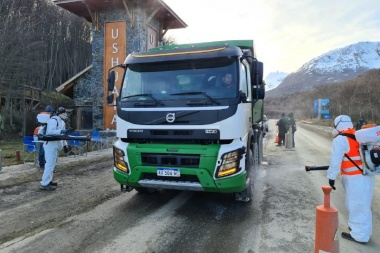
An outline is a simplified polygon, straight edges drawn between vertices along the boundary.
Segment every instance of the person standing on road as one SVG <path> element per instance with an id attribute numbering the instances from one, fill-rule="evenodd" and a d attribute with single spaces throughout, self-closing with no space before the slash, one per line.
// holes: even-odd
<path id="1" fill-rule="evenodd" d="M 278 128 L 278 132 L 279 138 L 278 144 L 277 146 L 285 145 L 285 136 L 289 129 L 289 122 L 285 115 L 285 113 L 282 113 L 280 118 L 277 123 Z"/>
<path id="2" fill-rule="evenodd" d="M 362 127 L 362 126 L 367 124 L 367 121 L 363 118 L 365 117 L 361 117 L 357 123 L 356 126 L 356 130 L 360 130 Z"/>
<path id="3" fill-rule="evenodd" d="M 41 190 L 52 191 L 56 189 L 57 183 L 52 181 L 53 179 L 53 174 L 59 152 L 65 146 L 67 146 L 67 142 L 63 140 L 50 140 L 48 141 L 44 141 L 45 158 L 46 162 L 41 182 L 40 181 L 41 186 Z M 50 118 L 47 123 L 46 128 L 46 135 L 57 135 L 66 134 L 70 131 L 66 129 L 64 120 L 67 119 L 67 114 L 65 108 L 59 107 L 55 115 Z M 44 130 L 41 129 L 40 132 Z"/>
<path id="4" fill-rule="evenodd" d="M 53 109 L 50 105 L 47 105 L 44 111 L 37 115 L 37 127 L 36 127 L 34 132 L 34 136 L 37 136 L 39 130 L 43 124 L 47 124 L 46 123 L 42 123 L 38 120 L 42 118 L 47 118 L 43 116 L 48 115 L 49 119 L 50 118 L 54 110 Z M 40 168 L 43 169 L 46 163 L 44 155 L 44 148 L 42 143 L 40 143 L 39 154 L 38 159 Z"/>
<path id="5" fill-rule="evenodd" d="M 327 177 L 329 180 L 329 184 L 335 191 L 335 181 L 339 171 L 342 176 L 343 187 L 345 190 L 345 204 L 348 211 L 348 225 L 350 232 L 342 232 L 341 236 L 346 239 L 363 244 L 368 242 L 372 233 L 372 221 L 371 204 L 375 180 L 374 176 L 363 175 L 361 168 L 362 164 L 359 151 L 360 144 L 354 138 L 355 131 L 350 117 L 346 115 L 341 115 L 335 118 L 334 123 L 332 148 L 329 167 L 327 171 Z"/>
<path id="6" fill-rule="evenodd" d="M 289 113 L 288 115 L 289 119 L 289 125 L 291 129 L 292 133 L 292 145 L 293 149 L 295 147 L 294 134 L 296 130 L 296 124 L 293 113 Z"/>

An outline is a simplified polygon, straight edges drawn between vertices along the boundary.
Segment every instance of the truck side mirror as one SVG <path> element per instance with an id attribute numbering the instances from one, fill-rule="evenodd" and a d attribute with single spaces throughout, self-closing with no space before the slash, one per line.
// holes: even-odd
<path id="1" fill-rule="evenodd" d="M 253 96 L 258 99 L 264 99 L 265 97 L 265 88 L 258 87 L 254 87 L 253 90 Z"/>
<path id="2" fill-rule="evenodd" d="M 254 98 L 259 99 L 264 99 L 265 95 L 265 88 L 263 84 L 263 63 L 258 61 L 254 61 L 253 64 L 253 81 L 254 79 L 253 88 L 253 94 Z"/>
<path id="3" fill-rule="evenodd" d="M 253 64 L 253 73 L 254 77 L 255 85 L 261 85 L 263 82 L 263 63 L 258 61 L 254 61 Z"/>
<path id="4" fill-rule="evenodd" d="M 114 90 L 115 82 L 115 73 L 116 72 L 112 71 L 108 73 L 110 74 L 109 75 L 107 80 L 108 84 L 108 91 L 112 91 Z"/>

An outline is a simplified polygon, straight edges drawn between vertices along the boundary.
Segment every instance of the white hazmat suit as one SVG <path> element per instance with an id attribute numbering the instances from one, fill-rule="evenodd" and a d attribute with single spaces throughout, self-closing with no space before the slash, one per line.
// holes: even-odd
<path id="1" fill-rule="evenodd" d="M 345 202 L 348 213 L 348 225 L 351 229 L 350 236 L 359 242 L 368 242 L 372 233 L 372 221 L 371 204 L 375 180 L 374 176 L 362 175 L 363 174 L 353 175 L 346 175 L 342 174 L 342 181 L 345 191 Z M 334 121 L 334 126 L 333 135 L 336 136 L 332 142 L 332 146 L 329 169 L 327 171 L 327 179 L 335 180 L 340 171 L 341 164 L 344 157 L 344 154 L 350 152 L 350 147 L 349 142 L 346 136 L 339 135 L 340 132 L 354 127 L 349 116 L 345 115 L 339 115 Z"/>
<path id="2" fill-rule="evenodd" d="M 44 172 L 42 177 L 41 186 L 46 186 L 52 181 L 54 169 L 56 164 L 59 152 L 63 147 L 67 145 L 67 142 L 63 140 L 52 141 L 44 141 L 45 158 L 46 162 Z M 46 135 L 61 135 L 63 130 L 65 130 L 65 122 L 58 116 L 52 116 L 49 120 L 46 127 Z M 66 115 L 66 112 L 59 115 Z"/>

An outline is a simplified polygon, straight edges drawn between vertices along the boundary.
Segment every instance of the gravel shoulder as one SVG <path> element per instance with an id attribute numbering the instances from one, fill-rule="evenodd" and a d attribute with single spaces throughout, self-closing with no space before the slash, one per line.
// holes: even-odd
<path id="1" fill-rule="evenodd" d="M 58 187 L 56 191 L 51 192 L 41 191 L 39 187 L 42 174 L 42 170 L 32 165 L 26 164 L 3 167 L 3 169 L 0 173 L 0 245 L 6 242 L 14 240 L 19 237 L 27 237 L 39 232 L 48 228 L 53 227 L 66 218 L 89 210 L 113 197 L 120 195 L 120 189 L 113 179 L 112 170 L 113 163 L 112 154 L 112 149 L 90 152 L 87 157 L 82 156 L 72 157 L 60 157 L 54 173 L 54 180 L 58 182 Z"/>

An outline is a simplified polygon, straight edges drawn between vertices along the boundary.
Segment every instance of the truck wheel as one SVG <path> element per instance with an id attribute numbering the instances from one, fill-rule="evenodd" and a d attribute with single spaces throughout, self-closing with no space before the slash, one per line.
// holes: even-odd
<path id="1" fill-rule="evenodd" d="M 247 187 L 244 191 L 236 193 L 234 193 L 235 200 L 237 201 L 244 202 L 248 202 L 252 199 L 253 191 L 253 180 L 252 176 L 253 170 L 253 155 L 252 150 L 249 150 L 248 154 L 247 152 L 246 165 L 247 175 L 247 179 L 246 183 Z"/>
<path id="2" fill-rule="evenodd" d="M 134 187 L 137 192 L 146 194 L 147 193 L 149 194 L 154 192 L 158 189 L 152 188 L 136 187 Z"/>

